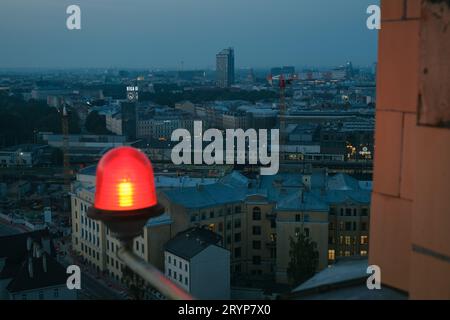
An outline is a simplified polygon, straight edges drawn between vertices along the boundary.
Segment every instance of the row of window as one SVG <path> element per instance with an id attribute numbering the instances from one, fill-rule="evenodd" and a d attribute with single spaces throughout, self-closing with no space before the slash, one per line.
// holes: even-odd
<path id="1" fill-rule="evenodd" d="M 350 257 L 355 255 L 355 251 L 350 250 L 342 251 L 342 250 L 339 252 L 340 256 Z M 336 255 L 335 250 L 328 250 L 328 260 L 334 260 L 336 259 Z M 359 251 L 360 256 L 367 256 L 368 253 L 367 250 L 360 250 L 360 253 Z"/>
<path id="2" fill-rule="evenodd" d="M 188 264 L 186 263 L 184 263 L 180 260 L 178 260 L 174 257 L 172 260 L 172 256 L 168 255 L 168 262 L 169 264 L 173 264 L 176 268 L 177 266 L 178 265 L 179 270 L 183 270 L 183 265 L 185 271 L 188 272 Z M 178 264 L 177 263 L 178 261 Z"/>
<path id="3" fill-rule="evenodd" d="M 91 229 L 95 231 L 99 232 L 99 223 L 92 220 L 83 215 L 81 215 L 81 224 L 87 226 L 87 228 Z"/>
<path id="4" fill-rule="evenodd" d="M 98 260 L 99 262 L 100 258 L 99 252 L 96 251 L 87 246 L 82 243 L 81 244 L 81 251 L 82 251 L 86 254 L 94 259 Z"/>
<path id="5" fill-rule="evenodd" d="M 340 208 L 340 216 L 357 216 L 358 211 L 357 208 Z M 369 210 L 368 208 L 361 208 L 360 211 L 360 216 L 368 216 Z M 330 215 L 336 215 L 336 208 L 332 207 L 330 209 Z"/>
<path id="6" fill-rule="evenodd" d="M 108 254 L 106 257 L 107 261 L 107 264 L 113 267 L 114 267 L 119 270 L 122 270 L 122 263 L 112 257 L 111 258 Z"/>
<path id="7" fill-rule="evenodd" d="M 206 212 L 202 212 L 199 214 L 195 213 L 191 214 L 191 222 L 199 221 L 203 220 L 210 219 L 217 217 L 222 217 L 224 214 L 223 209 L 219 209 L 217 213 L 216 212 L 212 210 L 208 213 Z M 242 211 L 241 206 L 235 206 L 233 212 L 233 208 L 227 208 L 227 215 L 236 214 L 240 214 Z"/>
<path id="8" fill-rule="evenodd" d="M 97 246 L 100 246 L 99 241 L 99 237 L 93 234 L 92 234 L 86 230 L 82 228 L 81 231 L 81 238 Z"/>
<path id="9" fill-rule="evenodd" d="M 340 221 L 339 224 L 339 230 L 344 231 L 355 231 L 359 230 L 357 229 L 358 223 L 355 221 L 351 221 L 343 222 L 345 221 Z M 367 231 L 368 228 L 367 223 L 368 222 L 361 222 L 359 226 L 361 231 Z M 335 230 L 335 224 L 332 222 L 330 222 L 329 225 L 329 230 Z"/>
<path id="10" fill-rule="evenodd" d="M 340 236 L 339 239 L 339 244 L 341 245 L 345 244 L 346 245 L 355 245 L 357 242 L 357 237 L 355 236 Z M 360 236 L 360 239 L 359 244 L 363 245 L 367 245 L 368 243 L 368 236 Z M 328 243 L 331 244 L 335 244 L 335 239 L 332 235 L 331 237 L 330 235 Z"/>
<path id="11" fill-rule="evenodd" d="M 175 271 L 171 272 L 173 271 L 169 268 L 168 269 L 168 277 L 172 278 L 177 281 L 183 284 L 184 283 L 187 287 L 189 284 L 189 282 L 188 277 L 182 277 L 184 276 L 180 273 L 176 274 L 178 273 Z"/>

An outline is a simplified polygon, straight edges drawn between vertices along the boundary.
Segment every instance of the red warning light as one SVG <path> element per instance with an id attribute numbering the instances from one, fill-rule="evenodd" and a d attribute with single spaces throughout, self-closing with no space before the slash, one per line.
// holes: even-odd
<path id="1" fill-rule="evenodd" d="M 157 199 L 154 182 L 154 175 L 152 166 L 150 161 L 144 153 L 132 147 L 120 147 L 107 152 L 100 161 L 97 168 L 96 181 L 96 189 L 94 207 L 99 210 L 112 211 L 124 211 L 137 210 L 152 207 L 157 204 Z"/>
<path id="2" fill-rule="evenodd" d="M 132 147 L 120 147 L 107 152 L 101 159 L 97 167 L 96 180 L 96 189 L 94 205 L 88 209 L 87 216 L 92 219 L 103 221 L 118 239 L 124 240 L 128 240 L 142 234 L 143 227 L 150 218 L 161 215 L 164 211 L 164 207 L 158 204 L 155 187 L 153 169 L 150 161 L 144 153 Z"/>

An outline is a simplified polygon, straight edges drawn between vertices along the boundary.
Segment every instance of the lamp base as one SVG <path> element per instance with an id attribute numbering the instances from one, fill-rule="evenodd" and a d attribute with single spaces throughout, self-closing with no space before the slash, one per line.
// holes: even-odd
<path id="1" fill-rule="evenodd" d="M 125 211 L 115 211 L 103 210 L 92 207 L 88 208 L 87 216 L 93 220 L 102 221 L 110 230 L 114 234 L 112 235 L 120 240 L 126 241 L 131 240 L 136 237 L 142 235 L 144 225 L 145 225 L 150 218 L 160 216 L 164 211 L 164 207 L 158 203 L 154 206 L 142 209 Z"/>

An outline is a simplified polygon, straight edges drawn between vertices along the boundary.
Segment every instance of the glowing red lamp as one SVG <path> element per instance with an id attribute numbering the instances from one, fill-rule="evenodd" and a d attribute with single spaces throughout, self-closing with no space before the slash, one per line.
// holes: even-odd
<path id="1" fill-rule="evenodd" d="M 158 204 L 155 187 L 153 169 L 150 161 L 146 155 L 137 149 L 130 147 L 118 147 L 107 152 L 101 159 L 97 167 L 96 178 L 96 188 L 94 206 L 89 208 L 87 216 L 93 219 L 104 221 L 111 231 L 121 238 L 132 238 L 142 233 L 142 228 L 148 219 L 160 215 L 164 211 L 163 207 Z"/>

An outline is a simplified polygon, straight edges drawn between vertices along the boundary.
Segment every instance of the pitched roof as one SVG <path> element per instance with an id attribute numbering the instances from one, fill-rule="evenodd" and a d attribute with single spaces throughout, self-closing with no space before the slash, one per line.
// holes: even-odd
<path id="1" fill-rule="evenodd" d="M 222 237 L 208 229 L 199 227 L 193 227 L 177 234 L 176 236 L 167 242 L 165 246 L 165 250 L 186 260 L 189 260 L 211 245 L 216 245 L 220 246 L 222 241 Z"/>
<path id="2" fill-rule="evenodd" d="M 41 258 L 31 258 L 32 267 L 33 271 L 32 276 L 30 276 L 28 259 L 24 259 L 12 281 L 8 285 L 6 289 L 12 293 L 48 287 L 64 285 L 67 280 L 67 276 L 65 268 L 54 259 L 45 253 Z M 43 262 L 44 256 L 47 261 L 47 270 L 44 270 Z"/>

